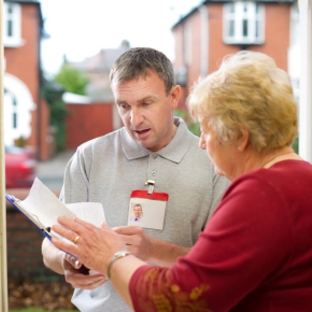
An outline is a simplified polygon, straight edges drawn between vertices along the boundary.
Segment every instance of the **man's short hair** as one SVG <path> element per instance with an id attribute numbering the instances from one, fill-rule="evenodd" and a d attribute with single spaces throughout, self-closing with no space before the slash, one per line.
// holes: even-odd
<path id="1" fill-rule="evenodd" d="M 165 86 L 166 94 L 168 95 L 174 85 L 174 73 L 173 66 L 171 62 L 164 53 L 154 49 L 150 48 L 140 47 L 135 47 L 137 48 L 132 48 L 121 55 L 114 63 L 111 69 L 110 74 L 110 79 L 111 85 L 130 80 L 137 78 L 141 76 L 144 77 L 148 76 L 150 72 L 156 72 L 161 80 L 163 80 Z"/>

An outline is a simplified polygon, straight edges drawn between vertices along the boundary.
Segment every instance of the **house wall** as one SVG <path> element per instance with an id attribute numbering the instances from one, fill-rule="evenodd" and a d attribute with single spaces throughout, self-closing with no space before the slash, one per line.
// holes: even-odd
<path id="1" fill-rule="evenodd" d="M 290 46 L 290 12 L 291 6 L 286 4 L 267 4 L 265 12 L 265 21 L 266 25 L 265 32 L 265 43 L 262 45 L 254 47 L 253 50 L 267 54 L 271 56 L 276 62 L 277 66 L 286 71 L 288 71 L 288 50 Z"/>
<path id="2" fill-rule="evenodd" d="M 270 4 L 265 4 L 265 41 L 263 45 L 251 45 L 246 48 L 249 50 L 261 52 L 269 55 L 274 58 L 278 66 L 287 72 L 287 61 L 288 51 L 290 44 L 290 4 Z M 191 27 L 192 31 L 192 63 L 188 64 L 187 85 L 184 89 L 186 97 L 189 93 L 189 88 L 199 79 L 201 72 L 200 67 L 201 49 L 201 45 L 205 43 L 201 39 L 201 33 L 200 12 L 197 10 L 174 28 L 173 33 L 175 40 L 175 55 L 174 68 L 178 69 L 183 66 L 184 58 L 183 41 L 184 43 L 183 33 L 184 35 L 183 27 L 187 24 Z M 239 45 L 228 45 L 223 42 L 223 3 L 207 3 L 209 17 L 208 34 L 208 39 L 206 42 L 208 45 L 208 66 L 207 70 L 208 74 L 217 70 L 224 56 L 238 52 L 243 48 Z M 185 97 L 181 99 L 181 103 L 184 103 Z"/>
<path id="3" fill-rule="evenodd" d="M 235 45 L 228 45 L 223 42 L 223 5 L 217 4 L 213 4 L 209 6 L 209 45 L 208 50 L 209 48 L 209 68 L 208 73 L 211 73 L 218 69 L 220 63 L 225 55 L 232 54 L 238 52 L 242 47 Z"/>
<path id="4" fill-rule="evenodd" d="M 200 14 L 197 10 L 196 13 L 189 17 L 191 18 L 186 22 L 190 24 L 191 32 L 191 36 L 192 42 L 187 44 L 191 44 L 191 63 L 188 67 L 188 74 L 187 78 L 189 82 L 193 81 L 197 81 L 200 74 L 200 67 L 201 53 L 200 55 L 201 49 L 200 50 L 201 42 L 201 23 Z"/>
<path id="5" fill-rule="evenodd" d="M 31 113 L 31 133 L 29 138 L 27 138 L 26 144 L 36 148 L 37 154 L 37 158 L 40 160 L 47 160 L 53 153 L 53 140 L 51 140 L 51 136 L 49 124 L 49 119 L 50 117 L 48 104 L 40 97 L 40 76 L 39 72 L 40 68 L 40 40 L 41 26 L 40 7 L 38 3 L 20 3 L 21 7 L 21 37 L 24 42 L 24 44 L 18 47 L 4 47 L 4 54 L 6 65 L 5 71 L 21 80 L 27 87 L 30 93 L 35 106 L 35 108 Z"/>
<path id="6" fill-rule="evenodd" d="M 4 48 L 4 54 L 6 62 L 6 72 L 7 72 L 17 77 L 26 84 L 36 105 L 38 105 L 39 99 L 39 48 L 40 22 L 39 7 L 38 5 L 26 4 L 21 4 L 22 25 L 21 23 L 22 31 L 22 38 L 24 41 L 24 45 L 16 48 Z M 37 110 L 32 111 L 32 119 L 31 126 L 33 130 L 30 137 L 27 141 L 28 145 L 37 146 L 37 140 L 36 130 L 37 120 Z"/>
<path id="7" fill-rule="evenodd" d="M 172 31 L 174 36 L 174 50 L 175 58 L 173 62 L 174 68 L 179 69 L 177 68 L 181 68 L 184 64 L 183 51 L 182 46 L 183 48 L 183 26 L 181 25 L 179 25 Z"/>
<path id="8" fill-rule="evenodd" d="M 66 124 L 67 128 L 66 133 L 66 149 L 75 149 L 81 144 L 96 137 L 101 136 L 110 132 L 113 131 L 113 107 L 114 103 L 102 103 L 80 104 L 71 104 L 67 103 L 66 106 L 69 112 L 69 114 L 66 119 Z"/>

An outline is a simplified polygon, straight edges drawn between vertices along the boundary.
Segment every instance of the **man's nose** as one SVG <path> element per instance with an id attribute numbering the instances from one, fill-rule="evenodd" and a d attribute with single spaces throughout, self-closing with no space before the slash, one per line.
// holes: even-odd
<path id="1" fill-rule="evenodd" d="M 144 118 L 141 111 L 138 109 L 132 109 L 131 112 L 130 117 L 130 121 L 133 126 L 136 126 L 143 122 Z"/>

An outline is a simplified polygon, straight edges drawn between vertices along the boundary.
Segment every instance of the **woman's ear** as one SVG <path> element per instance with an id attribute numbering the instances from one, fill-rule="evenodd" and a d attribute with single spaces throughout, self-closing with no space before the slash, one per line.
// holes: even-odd
<path id="1" fill-rule="evenodd" d="M 246 126 L 241 124 L 240 126 L 239 124 L 239 136 L 237 142 L 239 151 L 244 151 L 247 147 L 249 142 L 250 134 L 250 133 L 247 127 Z"/>

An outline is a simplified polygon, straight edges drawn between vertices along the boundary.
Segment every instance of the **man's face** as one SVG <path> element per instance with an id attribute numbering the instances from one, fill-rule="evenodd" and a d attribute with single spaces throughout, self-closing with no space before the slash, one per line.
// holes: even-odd
<path id="1" fill-rule="evenodd" d="M 173 122 L 173 109 L 177 107 L 181 90 L 180 86 L 174 86 L 167 96 L 164 83 L 155 72 L 150 72 L 150 74 L 144 78 L 141 76 L 132 80 L 112 85 L 112 88 L 119 114 L 128 132 L 133 139 L 142 146 L 154 152 L 158 151 L 170 142 L 174 134 L 175 128 Z"/>
<path id="2" fill-rule="evenodd" d="M 140 217 L 141 213 L 141 207 L 139 206 L 135 206 L 133 209 L 134 215 L 136 218 Z"/>

